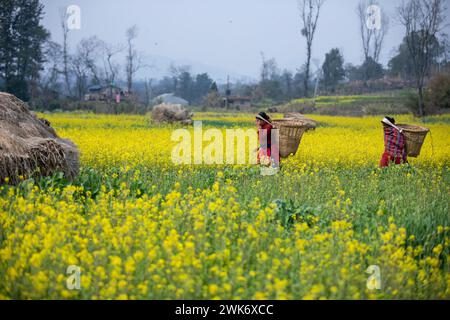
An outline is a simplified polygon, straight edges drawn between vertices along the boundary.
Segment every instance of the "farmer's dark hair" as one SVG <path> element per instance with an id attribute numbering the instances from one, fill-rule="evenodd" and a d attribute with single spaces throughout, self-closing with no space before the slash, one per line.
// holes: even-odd
<path id="1" fill-rule="evenodd" d="M 385 118 L 389 120 L 392 124 L 395 124 L 395 119 L 391 117 L 386 116 Z"/>
<path id="2" fill-rule="evenodd" d="M 270 117 L 264 112 L 259 112 L 257 116 L 256 117 L 256 118 L 261 119 L 261 118 L 267 121 L 267 122 L 271 122 Z"/>

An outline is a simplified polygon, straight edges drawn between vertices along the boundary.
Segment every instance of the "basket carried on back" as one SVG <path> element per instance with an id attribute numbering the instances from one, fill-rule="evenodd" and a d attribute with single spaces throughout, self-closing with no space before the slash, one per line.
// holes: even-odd
<path id="1" fill-rule="evenodd" d="M 406 141 L 406 149 L 408 157 L 419 157 L 422 146 L 427 135 L 430 130 L 427 128 L 419 126 L 402 124 L 396 125 L 401 129 Z"/>
<path id="2" fill-rule="evenodd" d="M 288 118 L 283 119 L 277 119 L 272 121 L 275 128 L 279 130 L 279 152 L 281 158 L 286 158 L 291 155 L 295 155 L 298 149 L 302 137 L 304 132 L 312 128 L 310 125 L 298 119 Z"/>

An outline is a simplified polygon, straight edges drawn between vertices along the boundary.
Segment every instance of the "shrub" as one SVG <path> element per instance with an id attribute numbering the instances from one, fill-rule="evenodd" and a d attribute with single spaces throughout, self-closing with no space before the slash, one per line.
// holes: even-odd
<path id="1" fill-rule="evenodd" d="M 409 91 L 404 94 L 404 107 L 405 107 L 409 110 L 415 115 L 417 116 L 418 115 L 419 105 L 419 100 L 418 93 L 415 91 Z"/>
<path id="2" fill-rule="evenodd" d="M 427 87 L 427 95 L 429 99 L 429 106 L 433 109 L 450 109 L 450 73 L 440 73 L 430 80 Z"/>
<path id="3" fill-rule="evenodd" d="M 223 106 L 223 103 L 218 92 L 213 90 L 207 95 L 203 98 L 202 107 L 202 111 L 205 111 L 209 109 L 214 109 L 219 108 Z"/>

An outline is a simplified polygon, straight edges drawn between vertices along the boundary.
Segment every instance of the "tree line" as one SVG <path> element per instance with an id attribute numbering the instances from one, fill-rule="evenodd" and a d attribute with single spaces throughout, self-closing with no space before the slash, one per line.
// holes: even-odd
<path id="1" fill-rule="evenodd" d="M 274 58 L 267 58 L 261 52 L 261 73 L 258 83 L 242 83 L 236 81 L 225 88 L 224 84 L 218 87 L 207 73 L 193 74 L 188 66 L 170 66 L 169 75 L 157 81 L 151 77 L 141 80 L 134 79 L 140 70 L 151 75 L 151 67 L 145 63 L 145 54 L 136 50 L 135 41 L 139 34 L 138 26 L 132 26 L 124 32 L 123 43 L 110 44 L 94 36 L 81 40 L 74 48 L 70 48 L 70 31 L 68 27 L 66 10 L 61 12 L 62 43 L 58 43 L 52 40 L 48 31 L 42 26 L 43 6 L 38 0 L 3 0 L 0 9 L 0 89 L 14 94 L 23 100 L 32 102 L 40 99 L 46 102 L 56 99 L 82 99 L 91 85 L 110 86 L 123 83 L 128 93 L 135 93 L 145 105 L 149 105 L 152 98 L 159 94 L 171 92 L 195 104 L 209 103 L 216 104 L 210 98 L 219 99 L 219 91 L 223 93 L 232 88 L 234 94 L 250 96 L 256 101 L 267 101 L 277 103 L 300 97 L 309 97 L 318 93 L 325 94 L 333 93 L 348 82 L 358 82 L 369 90 L 372 82 L 387 77 L 395 77 L 407 80 L 417 89 L 418 115 L 424 115 L 424 87 L 432 74 L 448 69 L 449 53 L 448 37 L 442 32 L 445 25 L 445 4 L 443 0 L 404 0 L 396 10 L 394 20 L 404 28 L 404 39 L 385 68 L 379 61 L 391 20 L 385 11 L 376 12 L 379 4 L 374 0 L 360 0 L 355 12 L 359 20 L 359 31 L 363 60 L 360 65 L 346 64 L 342 52 L 337 48 L 331 48 L 320 64 L 313 56 L 313 47 L 322 9 L 327 0 L 298 0 L 300 31 L 299 38 L 305 40 L 306 60 L 297 71 L 280 70 Z"/>

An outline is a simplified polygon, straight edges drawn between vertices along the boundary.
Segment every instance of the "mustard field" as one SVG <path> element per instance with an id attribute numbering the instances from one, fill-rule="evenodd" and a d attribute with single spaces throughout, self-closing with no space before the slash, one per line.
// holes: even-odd
<path id="1" fill-rule="evenodd" d="M 433 116 L 421 120 L 406 116 L 396 116 L 397 123 L 417 124 L 431 128 L 418 158 L 409 158 L 409 164 L 380 169 L 378 165 L 383 149 L 383 134 L 379 117 L 356 118 L 309 116 L 318 122 L 316 130 L 304 133 L 298 153 L 281 163 L 281 171 L 275 176 L 261 176 L 257 165 L 174 165 L 171 156 L 177 141 L 171 141 L 172 133 L 181 126 L 152 124 L 147 116 L 76 114 L 44 114 L 61 137 L 72 139 L 80 149 L 81 170 L 77 180 L 68 181 L 61 175 L 37 179 L 24 178 L 18 186 L 0 185 L 0 299 L 450 299 L 450 116 Z M 199 113 L 195 117 L 206 129 L 254 128 L 254 114 Z M 73 276 L 67 269 L 71 266 L 78 271 L 79 287 L 71 287 Z"/>

